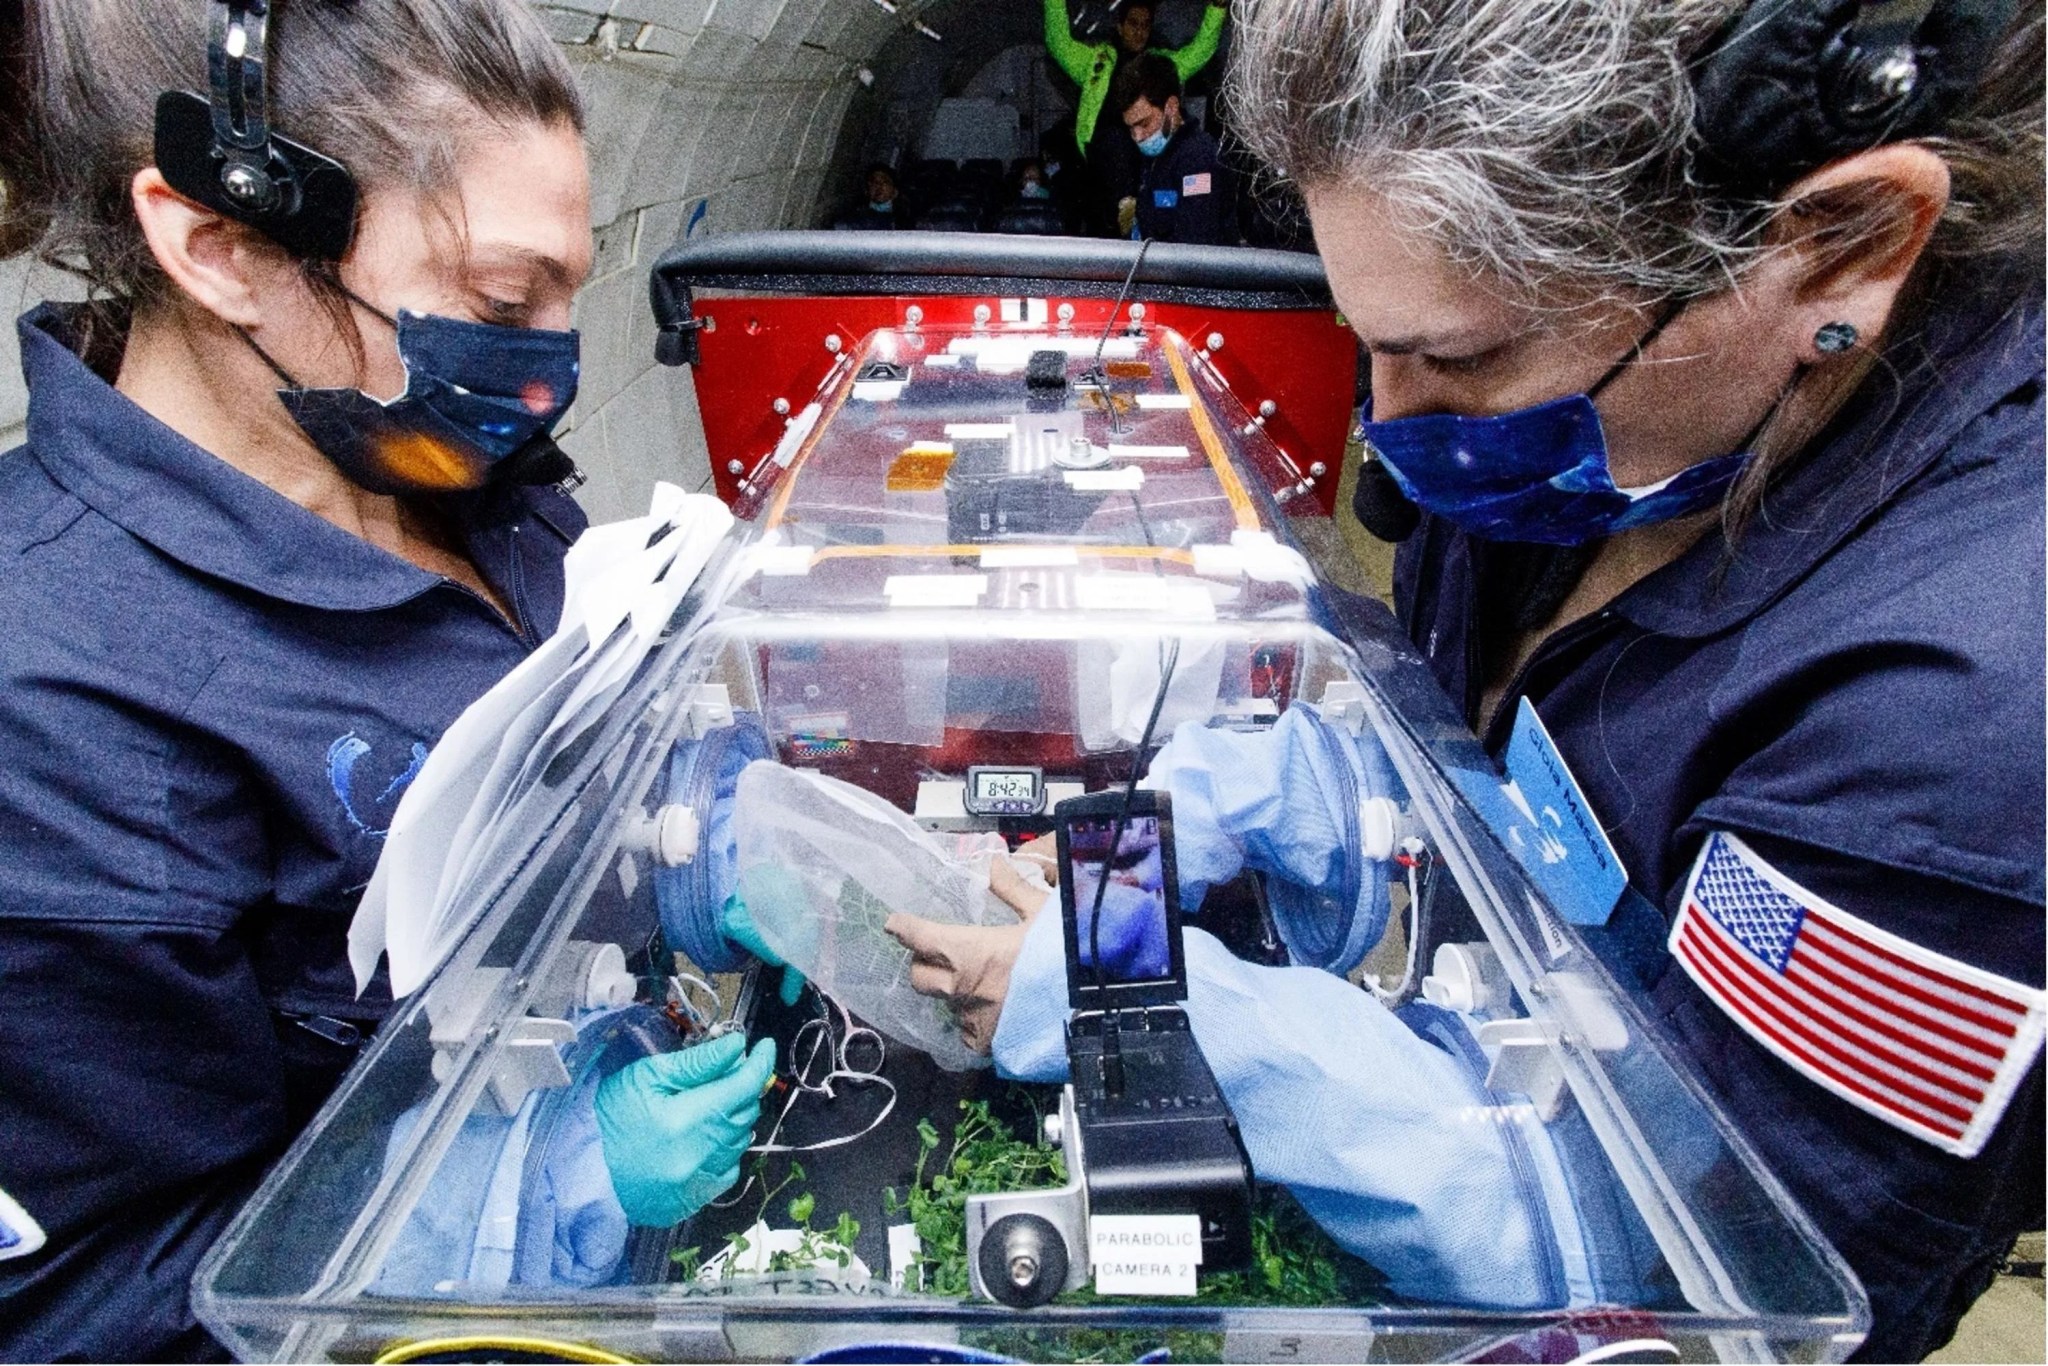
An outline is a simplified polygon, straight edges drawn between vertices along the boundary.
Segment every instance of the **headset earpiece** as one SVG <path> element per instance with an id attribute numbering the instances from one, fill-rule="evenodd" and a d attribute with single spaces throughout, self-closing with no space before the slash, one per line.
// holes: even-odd
<path id="1" fill-rule="evenodd" d="M 1982 77 L 2015 9 L 2015 0 L 1755 0 L 1734 16 L 1692 66 L 1704 173 L 1720 183 L 1766 195 L 1833 159 L 1888 141 L 1932 132 L 1962 102 Z"/>
<path id="2" fill-rule="evenodd" d="M 174 190 L 228 217 L 257 229 L 295 255 L 314 260 L 338 260 L 345 254 L 353 235 L 357 196 L 352 176 L 339 162 L 270 130 L 267 109 L 267 27 L 270 0 L 212 0 L 208 54 L 210 100 L 185 91 L 164 91 L 156 101 L 154 142 L 157 167 Z"/>

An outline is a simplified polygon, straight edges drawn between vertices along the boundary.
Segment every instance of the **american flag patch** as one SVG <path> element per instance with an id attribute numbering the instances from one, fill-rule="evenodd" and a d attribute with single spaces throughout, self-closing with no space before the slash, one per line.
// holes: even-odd
<path id="1" fill-rule="evenodd" d="M 1208 194 L 1212 191 L 1212 173 L 1204 172 L 1183 177 L 1181 191 L 1182 197 L 1189 197 Z"/>
<path id="2" fill-rule="evenodd" d="M 1813 1081 L 1854 1105 L 1959 1157 L 1979 1152 L 2043 1041 L 2044 993 L 1911 943 L 1832 906 L 1777 872 L 1733 834 L 1711 833 L 1693 869 L 1668 947 L 1697 985 L 1761 1044 Z"/>

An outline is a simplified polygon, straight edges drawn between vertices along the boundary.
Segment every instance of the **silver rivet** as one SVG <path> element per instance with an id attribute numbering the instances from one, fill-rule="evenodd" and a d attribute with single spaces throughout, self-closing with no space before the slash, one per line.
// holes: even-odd
<path id="1" fill-rule="evenodd" d="M 915 328 L 920 325 L 924 318 L 924 312 L 920 305 L 910 305 L 905 311 L 905 323 L 907 327 Z"/>
<path id="2" fill-rule="evenodd" d="M 744 468 L 743 462 L 737 459 L 731 459 L 726 466 L 728 474 L 737 475 L 743 472 Z"/>
<path id="3" fill-rule="evenodd" d="M 1211 331 L 1206 340 L 1206 348 L 1212 352 L 1223 348 L 1225 341 L 1223 334 Z"/>
<path id="4" fill-rule="evenodd" d="M 1056 319 L 1063 324 L 1070 324 L 1076 315 L 1075 307 L 1070 303 L 1062 302 L 1056 312 Z"/>
<path id="5" fill-rule="evenodd" d="M 842 339 L 836 334 L 830 334 L 825 339 L 824 345 L 827 351 L 835 354 L 841 351 L 843 344 Z"/>
<path id="6" fill-rule="evenodd" d="M 1269 418 L 1277 413 L 1277 403 L 1270 399 L 1261 401 L 1258 411 L 1261 416 Z"/>
<path id="7" fill-rule="evenodd" d="M 1309 472 L 1312 476 L 1319 478 L 1327 473 L 1327 467 L 1324 461 L 1316 461 L 1311 464 Z"/>
<path id="8" fill-rule="evenodd" d="M 993 315 L 989 306 L 985 304 L 977 304 L 974 309 L 973 318 L 976 325 L 984 325 L 988 323 Z"/>
<path id="9" fill-rule="evenodd" d="M 1128 311 L 1130 319 L 1135 323 L 1140 321 L 1147 315 L 1145 304 L 1138 302 L 1134 302 L 1129 307 Z"/>
<path id="10" fill-rule="evenodd" d="M 791 409 L 791 405 L 788 399 L 784 397 L 777 397 L 772 404 L 773 411 L 779 415 L 787 415 Z M 832 349 L 828 343 L 828 349 Z"/>

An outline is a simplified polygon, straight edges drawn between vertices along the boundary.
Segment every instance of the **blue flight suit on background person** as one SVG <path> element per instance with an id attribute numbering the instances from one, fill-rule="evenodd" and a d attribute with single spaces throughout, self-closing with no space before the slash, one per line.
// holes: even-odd
<path id="1" fill-rule="evenodd" d="M 345 954 L 345 931 L 399 797 L 446 726 L 554 630 L 563 608 L 563 555 L 586 523 L 579 508 L 555 488 L 489 491 L 445 505 L 473 563 L 518 619 L 514 626 L 480 596 L 332 525 L 187 441 L 118 393 L 76 354 L 69 311 L 44 306 L 19 325 L 30 398 L 26 446 L 0 456 L 0 932 L 0 1182 L 49 1236 L 42 1251 L 0 1264 L 0 1359 L 173 1360 L 221 1354 L 190 1314 L 188 1281 L 199 1258 L 354 1057 L 348 1034 L 373 1028 L 390 1002 L 380 982 L 358 1001 Z"/>
<path id="2" fill-rule="evenodd" d="M 1944 1342 L 2018 1234 L 2043 1222 L 2043 1087 L 2039 1055 L 1979 1155 L 1964 1160 L 1853 1106 L 1757 1044 L 1663 949 L 1708 833 L 1730 831 L 1801 888 L 1903 940 L 2038 990 L 2044 978 L 2043 308 L 2038 286 L 1991 280 L 1947 299 L 1918 331 L 1892 344 L 1872 381 L 1780 483 L 1731 549 L 1717 531 L 1594 614 L 1552 633 L 1511 682 L 1491 718 L 1478 716 L 1485 684 L 1479 605 L 1500 592 L 1504 551 L 1427 514 L 1397 554 L 1395 594 L 1403 625 L 1492 753 L 1505 746 L 1520 696 L 1533 702 L 1649 908 L 1587 933 L 1612 961 L 1630 965 L 1647 1012 L 1865 1284 L 1876 1320 L 1861 1359 L 1915 1361 Z"/>

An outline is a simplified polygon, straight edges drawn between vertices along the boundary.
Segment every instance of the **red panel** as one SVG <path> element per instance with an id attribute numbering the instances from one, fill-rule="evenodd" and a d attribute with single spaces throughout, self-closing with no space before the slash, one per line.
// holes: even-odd
<path id="1" fill-rule="evenodd" d="M 908 308 L 919 308 L 926 326 L 970 328 L 978 304 L 1000 318 L 1000 300 L 992 297 L 738 297 L 698 297 L 696 315 L 713 321 L 698 337 L 702 360 L 696 369 L 697 394 L 718 493 L 730 504 L 738 497 L 738 479 L 772 450 L 783 433 L 784 417 L 773 408 L 780 398 L 793 414 L 809 403 L 837 357 L 826 338 L 850 348 L 875 329 L 904 325 Z M 1351 413 L 1357 348 L 1352 334 L 1327 310 L 1252 311 L 1149 302 L 1145 319 L 1175 329 L 1201 349 L 1213 333 L 1223 340 L 1210 359 L 1249 414 L 1270 399 L 1278 408 L 1265 424 L 1267 433 L 1305 473 L 1318 461 L 1326 467 L 1311 489 L 1312 507 L 1326 515 L 1331 511 Z M 1074 308 L 1073 327 L 1084 334 L 1104 326 L 1110 315 L 1109 299 L 1047 300 L 1052 315 L 1066 302 Z"/>

